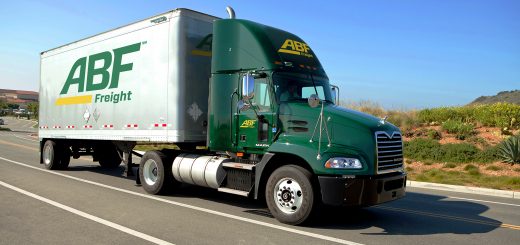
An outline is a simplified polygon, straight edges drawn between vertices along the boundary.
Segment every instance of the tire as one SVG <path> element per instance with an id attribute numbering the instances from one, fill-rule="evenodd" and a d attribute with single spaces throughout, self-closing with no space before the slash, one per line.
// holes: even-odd
<path id="1" fill-rule="evenodd" d="M 143 156 L 140 163 L 139 168 L 139 176 L 141 184 L 147 193 L 154 194 L 164 194 L 172 190 L 175 184 L 175 181 L 171 169 L 173 161 L 171 158 L 169 158 L 163 153 L 159 151 L 147 151 Z"/>
<path id="2" fill-rule="evenodd" d="M 71 157 L 71 151 L 69 147 L 62 147 L 61 150 L 60 161 L 59 168 L 64 170 L 67 169 L 70 163 Z"/>
<path id="3" fill-rule="evenodd" d="M 60 163 L 62 158 L 61 156 L 61 152 L 58 147 L 57 143 L 51 140 L 47 140 L 44 144 L 42 151 L 42 155 L 43 163 L 46 169 L 53 170 L 59 169 L 60 167 Z"/>
<path id="4" fill-rule="evenodd" d="M 105 144 L 95 147 L 98 152 L 99 163 L 101 167 L 106 168 L 117 168 L 122 162 L 122 160 L 115 145 L 111 144 Z"/>
<path id="5" fill-rule="evenodd" d="M 277 220 L 283 223 L 293 225 L 298 225 L 304 223 L 310 216 L 314 208 L 315 198 L 314 190 L 311 181 L 312 174 L 307 170 L 299 166 L 293 165 L 286 165 L 275 170 L 268 179 L 265 194 L 266 202 L 271 213 Z"/>

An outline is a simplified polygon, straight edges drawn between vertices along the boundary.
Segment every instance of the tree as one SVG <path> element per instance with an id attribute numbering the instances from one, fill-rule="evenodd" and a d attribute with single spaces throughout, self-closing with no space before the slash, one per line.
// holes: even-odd
<path id="1" fill-rule="evenodd" d="M 39 105 L 40 104 L 36 102 L 32 102 L 27 104 L 27 110 L 31 113 L 28 113 L 34 115 L 34 118 L 38 118 Z"/>
<path id="2" fill-rule="evenodd" d="M 12 110 L 15 109 L 19 109 L 20 106 L 17 104 L 8 103 L 7 106 L 8 108 Z"/>

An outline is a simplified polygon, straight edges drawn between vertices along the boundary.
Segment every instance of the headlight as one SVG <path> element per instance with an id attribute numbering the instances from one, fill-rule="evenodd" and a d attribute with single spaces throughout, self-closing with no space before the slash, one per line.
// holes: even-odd
<path id="1" fill-rule="evenodd" d="M 334 157 L 335 158 L 330 158 L 325 164 L 325 168 L 345 169 L 359 169 L 363 168 L 361 163 L 358 159 L 354 158 Z"/>

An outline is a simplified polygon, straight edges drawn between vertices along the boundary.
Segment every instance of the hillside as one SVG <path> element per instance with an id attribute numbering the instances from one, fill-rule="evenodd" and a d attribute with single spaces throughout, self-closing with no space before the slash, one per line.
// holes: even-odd
<path id="1" fill-rule="evenodd" d="M 499 102 L 504 102 L 516 104 L 520 105 L 520 90 L 514 90 L 512 91 L 504 91 L 500 92 L 496 95 L 490 96 L 481 96 L 476 99 L 472 102 L 469 104 L 491 104 Z"/>

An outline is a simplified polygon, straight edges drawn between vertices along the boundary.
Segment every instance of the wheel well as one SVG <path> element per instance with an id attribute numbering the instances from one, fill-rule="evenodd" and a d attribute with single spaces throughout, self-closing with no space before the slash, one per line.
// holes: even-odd
<path id="1" fill-rule="evenodd" d="M 320 196 L 319 189 L 319 182 L 317 178 L 314 174 L 313 170 L 307 162 L 302 158 L 296 155 L 287 153 L 275 153 L 273 157 L 269 161 L 264 168 L 261 174 L 260 179 L 258 190 L 258 200 L 265 200 L 265 188 L 268 179 L 273 172 L 280 167 L 287 165 L 296 165 L 304 168 L 309 171 L 312 175 L 311 182 L 315 188 L 315 193 Z"/>

